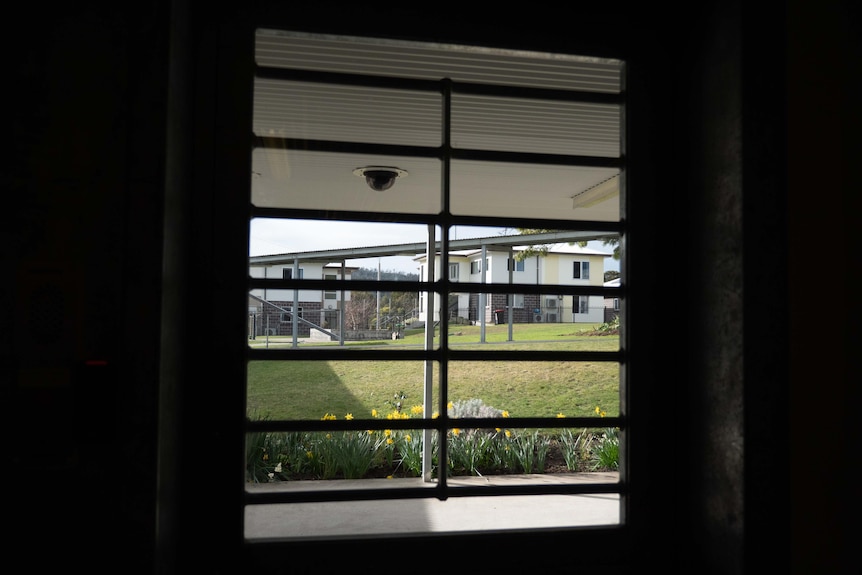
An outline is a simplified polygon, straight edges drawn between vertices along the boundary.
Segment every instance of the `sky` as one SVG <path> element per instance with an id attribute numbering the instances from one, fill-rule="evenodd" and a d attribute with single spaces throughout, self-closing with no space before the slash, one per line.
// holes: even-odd
<path id="1" fill-rule="evenodd" d="M 427 226 L 419 224 L 401 224 L 358 222 L 255 219 L 251 223 L 250 240 L 250 256 L 298 252 L 422 242 L 427 241 Z M 397 271 L 416 274 L 419 266 L 409 257 L 376 258 L 348 261 L 346 265 L 376 269 L 379 264 L 382 271 Z M 457 226 L 451 239 L 463 239 L 515 234 L 514 230 L 503 228 L 493 228 Z M 605 261 L 605 270 L 619 270 L 619 262 L 607 257 Z M 587 244 L 591 248 L 611 252 L 612 248 L 598 241 Z"/>

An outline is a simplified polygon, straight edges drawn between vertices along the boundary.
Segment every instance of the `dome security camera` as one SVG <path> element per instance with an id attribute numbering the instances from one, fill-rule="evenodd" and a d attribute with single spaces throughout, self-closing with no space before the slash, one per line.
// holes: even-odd
<path id="1" fill-rule="evenodd" d="M 370 188 L 375 191 L 381 192 L 390 189 L 394 184 L 397 178 L 407 176 L 407 171 L 396 168 L 389 167 L 369 166 L 371 167 L 358 168 L 353 171 L 355 175 L 363 177 Z"/>

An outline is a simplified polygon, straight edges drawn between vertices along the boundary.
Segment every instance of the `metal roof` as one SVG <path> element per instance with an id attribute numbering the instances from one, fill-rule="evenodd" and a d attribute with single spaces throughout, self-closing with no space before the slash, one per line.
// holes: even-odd
<path id="1" fill-rule="evenodd" d="M 345 260 L 390 256 L 424 256 L 427 252 L 427 244 L 422 242 L 412 243 L 299 252 L 257 256 L 249 257 L 250 265 L 290 263 L 294 261 L 333 263 Z M 481 238 L 449 240 L 450 251 L 477 249 L 484 247 L 510 247 L 534 245 L 544 245 L 615 238 L 619 236 L 613 232 L 567 232 L 562 231 L 538 234 L 499 236 L 492 236 Z M 440 241 L 435 243 L 435 253 L 439 251 Z"/>

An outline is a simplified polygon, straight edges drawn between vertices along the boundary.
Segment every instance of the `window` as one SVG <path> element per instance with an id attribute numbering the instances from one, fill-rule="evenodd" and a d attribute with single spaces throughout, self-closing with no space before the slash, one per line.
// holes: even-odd
<path id="1" fill-rule="evenodd" d="M 589 296 L 575 296 L 573 306 L 574 313 L 579 314 L 585 314 L 589 313 Z"/>
<path id="2" fill-rule="evenodd" d="M 525 264 L 524 260 L 519 260 L 511 258 L 507 258 L 507 269 L 517 272 L 521 272 L 525 271 Z"/>
<path id="3" fill-rule="evenodd" d="M 282 275 L 283 279 L 292 279 L 293 275 L 293 268 L 282 268 Z M 298 272 L 298 279 L 303 279 L 303 269 L 299 267 Z"/>
<path id="4" fill-rule="evenodd" d="M 284 311 L 280 312 L 280 321 L 284 323 L 292 322 L 293 320 L 292 308 L 288 306 Z M 302 319 L 303 313 L 303 308 L 297 308 L 297 317 Z"/>
<path id="5" fill-rule="evenodd" d="M 575 261 L 573 265 L 573 279 L 579 279 L 588 280 L 590 276 L 590 261 Z"/>
<path id="6" fill-rule="evenodd" d="M 324 292 L 324 299 L 329 300 L 333 300 L 337 299 L 337 292 L 333 290 L 328 290 Z M 325 274 L 323 279 L 330 280 L 334 280 L 338 277 L 334 274 Z"/>
<path id="7" fill-rule="evenodd" d="M 571 285 L 564 260 L 542 263 L 534 277 L 518 280 L 492 276 L 487 252 L 505 253 L 517 246 L 547 244 L 541 233 L 507 236 L 498 229 L 533 229 L 540 220 L 564 246 L 623 233 L 620 216 L 622 95 L 622 61 L 560 54 L 551 55 L 258 29 L 254 95 L 250 228 L 260 219 L 296 227 L 299 219 L 311 221 L 320 249 L 287 250 L 308 269 L 366 257 L 378 273 L 351 275 L 350 299 L 338 320 L 317 326 L 321 293 L 346 292 L 340 278 L 248 278 L 249 293 L 277 294 L 281 305 L 304 307 L 306 318 L 284 341 L 248 341 L 245 389 L 247 399 L 245 533 L 246 540 L 362 537 L 385 534 L 385 527 L 370 521 L 388 501 L 417 500 L 456 509 L 475 498 L 503 506 L 525 495 L 541 516 L 539 527 L 571 529 L 592 525 L 620 525 L 624 472 L 614 468 L 586 483 L 568 475 L 535 480 L 546 472 L 545 445 L 560 448 L 557 470 L 570 468 L 561 446 L 587 429 L 626 429 L 621 412 L 625 349 L 612 338 L 575 344 L 576 329 L 555 329 L 566 339 L 551 344 L 534 334 L 538 323 L 572 321 L 562 302 L 574 297 L 573 313 L 588 313 L 588 298 L 606 294 L 602 286 Z M 372 237 L 352 230 L 381 223 L 420 228 L 423 237 L 404 240 L 420 273 L 389 277 L 378 258 L 405 256 L 384 233 Z M 362 478 L 368 458 L 351 463 L 336 454 L 332 439 L 375 451 L 377 463 L 390 456 L 401 465 L 384 468 L 396 481 L 356 489 L 340 478 Z M 338 505 L 349 500 L 368 513 L 360 531 L 336 532 L 327 517 L 348 511 Z M 490 471 L 467 456 L 479 445 L 497 445 L 500 481 L 486 481 Z M 549 386 L 528 386 L 532 374 L 551 371 L 563 390 L 553 412 L 543 410 Z M 464 525 L 444 519 L 435 528 L 420 520 L 405 533 L 458 532 Z M 539 441 L 520 462 L 504 444 L 512 436 Z M 602 390 L 573 394 L 570 388 L 587 368 L 599 374 L 590 384 Z M 601 505 L 597 514 L 569 513 L 557 524 L 553 510 L 569 505 Z M 494 530 L 536 529 L 514 513 Z M 306 521 L 279 521 L 278 516 L 312 508 L 317 513 Z M 452 255 L 470 260 L 471 277 L 461 282 Z M 487 229 L 472 240 L 451 233 L 460 226 Z M 589 261 L 575 263 L 575 279 L 589 279 Z M 595 440 L 615 441 L 624 453 L 626 443 L 610 432 Z M 352 233 L 323 233 L 330 222 Z M 337 408 L 320 414 L 320 396 Z M 349 245 L 330 245 L 330 237 L 349 238 Z M 572 199 L 592 189 L 588 203 Z M 313 343 L 299 342 L 299 328 Z M 515 271 L 524 271 L 524 262 L 512 262 Z M 451 67 L 452 57 L 469 65 Z M 600 403 L 604 418 L 589 403 Z M 314 483 L 327 478 L 325 490 Z"/>

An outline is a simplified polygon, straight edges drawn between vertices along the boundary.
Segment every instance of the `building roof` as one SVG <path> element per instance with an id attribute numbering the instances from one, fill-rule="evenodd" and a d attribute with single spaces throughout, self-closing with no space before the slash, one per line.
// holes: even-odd
<path id="1" fill-rule="evenodd" d="M 413 243 L 359 247 L 253 256 L 249 258 L 250 265 L 260 265 L 290 263 L 295 260 L 334 263 L 346 260 L 388 256 L 408 256 L 416 258 L 425 257 L 427 246 L 423 241 Z M 501 235 L 478 238 L 449 240 L 451 253 L 457 253 L 475 251 L 483 247 L 492 248 L 512 247 L 515 251 L 529 245 L 560 245 L 569 248 L 580 248 L 576 245 L 568 247 L 568 242 L 573 242 L 617 238 L 617 232 L 558 231 L 538 234 L 523 235 L 519 234 L 505 236 Z M 593 255 L 611 256 L 611 253 L 597 252 Z M 440 241 L 436 245 L 439 253 Z"/>

